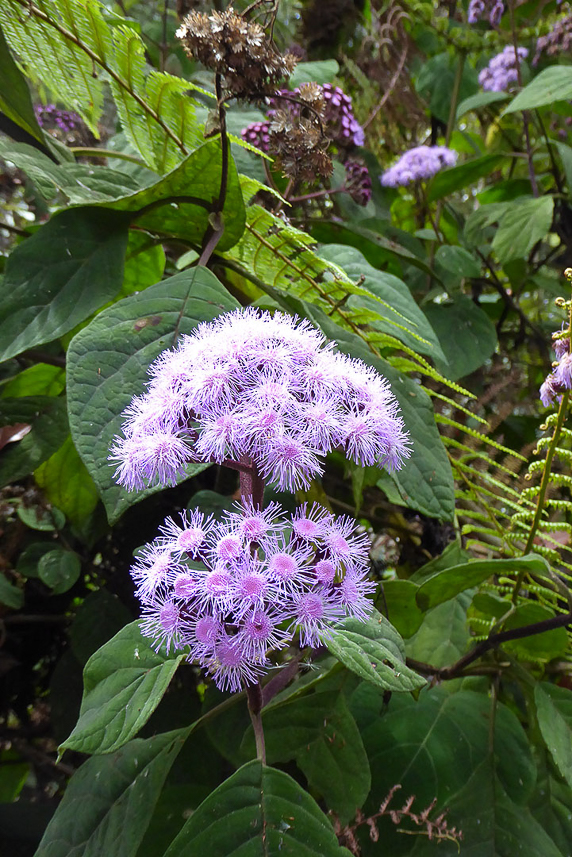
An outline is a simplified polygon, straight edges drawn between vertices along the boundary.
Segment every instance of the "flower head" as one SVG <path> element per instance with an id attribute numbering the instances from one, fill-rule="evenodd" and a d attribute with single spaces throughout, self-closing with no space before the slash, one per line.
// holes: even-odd
<path id="1" fill-rule="evenodd" d="M 187 651 L 190 660 L 195 660 L 212 675 L 218 687 L 234 691 L 257 680 L 267 666 L 269 653 L 286 647 L 296 635 L 301 646 L 317 646 L 342 617 L 352 615 L 366 618 L 373 607 L 367 597 L 374 586 L 367 577 L 368 538 L 357 532 L 357 524 L 349 518 L 337 519 L 321 506 L 303 507 L 291 518 L 275 505 L 259 511 L 249 503 L 226 514 L 218 526 L 213 526 L 197 511 L 184 516 L 183 524 L 193 523 L 205 534 L 200 547 L 203 563 L 191 562 L 179 546 L 176 534 L 182 530 L 169 519 L 161 529 L 162 535 L 144 548 L 131 570 L 143 608 L 142 632 L 158 647 Z M 246 537 L 256 521 L 257 540 Z"/>
<path id="2" fill-rule="evenodd" d="M 528 54 L 528 50 L 523 47 L 516 48 L 511 45 L 507 45 L 501 52 L 491 59 L 487 67 L 482 70 L 479 75 L 479 82 L 485 91 L 506 91 L 510 85 L 518 81 L 518 66 L 520 61 L 526 58 Z"/>
<path id="3" fill-rule="evenodd" d="M 353 461 L 398 469 L 410 454 L 409 443 L 397 403 L 386 380 L 364 363 L 334 352 L 320 332 L 307 323 L 288 316 L 249 309 L 236 311 L 200 325 L 191 336 L 183 337 L 178 348 L 162 353 L 150 368 L 151 379 L 147 394 L 135 397 L 126 411 L 122 437 L 116 438 L 110 458 L 117 463 L 116 480 L 131 491 L 149 484 L 173 484 L 191 461 L 247 461 L 255 464 L 266 480 L 292 492 L 322 473 L 324 455 L 338 447 Z"/>
<path id="4" fill-rule="evenodd" d="M 409 150 L 402 155 L 396 163 L 381 176 L 380 181 L 383 186 L 390 187 L 405 186 L 415 181 L 429 179 L 444 168 L 453 166 L 456 162 L 458 156 L 456 152 L 443 146 L 428 146 L 422 145 Z"/>
<path id="5" fill-rule="evenodd" d="M 467 20 L 472 25 L 487 15 L 490 25 L 494 27 L 498 27 L 504 12 L 504 5 L 503 0 L 470 0 Z"/>

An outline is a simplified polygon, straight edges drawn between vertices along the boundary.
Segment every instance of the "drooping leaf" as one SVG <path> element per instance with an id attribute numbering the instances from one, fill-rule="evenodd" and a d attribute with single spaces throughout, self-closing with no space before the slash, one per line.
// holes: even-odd
<path id="1" fill-rule="evenodd" d="M 521 110 L 528 110 L 549 105 L 561 100 L 570 100 L 572 96 L 572 67 L 563 65 L 554 65 L 540 72 L 522 91 L 518 93 L 504 110 L 503 115 Z"/>
<path id="2" fill-rule="evenodd" d="M 102 212 L 94 207 L 65 211 L 52 217 L 47 224 L 13 251 L 8 259 L 0 303 L 0 360 L 5 360 L 39 344 L 53 340 L 70 330 L 117 294 L 121 287 L 129 216 L 121 212 Z"/>
<path id="3" fill-rule="evenodd" d="M 72 523 L 80 525 L 94 510 L 99 498 L 96 486 L 80 457 L 69 434 L 61 447 L 35 471 L 35 478 L 38 485 L 43 488 L 45 495 L 49 501 L 58 507 Z"/>
<path id="4" fill-rule="evenodd" d="M 147 721 L 161 700 L 184 655 L 168 658 L 164 652 L 156 652 L 151 648 L 149 639 L 141 634 L 138 622 L 133 622 L 123 628 L 107 643 L 88 660 L 84 670 L 84 694 L 78 723 L 71 734 L 61 745 L 61 750 L 69 749 L 92 754 L 113 753 L 133 738 Z"/>
<path id="5" fill-rule="evenodd" d="M 68 405 L 72 434 L 77 449 L 98 488 L 111 522 L 115 521 L 127 507 L 160 489 L 156 487 L 130 494 L 113 481 L 113 468 L 106 463 L 114 436 L 120 433 L 121 415 L 134 396 L 143 392 L 149 365 L 162 350 L 173 346 L 179 334 L 190 334 L 199 322 L 211 320 L 221 313 L 235 309 L 237 304 L 211 272 L 203 268 L 192 268 L 147 288 L 142 293 L 128 297 L 102 312 L 72 340 L 68 353 Z M 199 472 L 207 465 L 198 464 L 188 467 L 188 475 Z"/>
<path id="6" fill-rule="evenodd" d="M 305 857 L 349 857 L 349 851 L 340 847 L 331 825 L 311 796 L 287 774 L 266 766 L 255 760 L 243 766 L 212 793 L 191 816 L 166 852 L 164 857 L 229 857 L 233 854 L 249 857 L 275 854 Z"/>
<path id="7" fill-rule="evenodd" d="M 35 857 L 112 857 L 134 857 L 144 835 L 164 782 L 185 740 L 188 730 L 182 729 L 173 732 L 161 734 L 145 740 L 136 739 L 113 754 L 94 757 L 85 762 L 74 775 L 67 786 L 64 797 L 47 829 Z"/>
<path id="8" fill-rule="evenodd" d="M 439 304 L 429 304 L 424 307 L 427 316 L 440 341 L 441 346 L 446 358 L 446 363 L 436 362 L 437 367 L 445 376 L 455 380 L 465 377 L 480 367 L 494 353 L 497 343 L 496 329 L 485 312 L 466 295 L 458 294 L 450 302 Z"/>
<path id="9" fill-rule="evenodd" d="M 15 441 L 2 451 L 0 459 L 0 487 L 11 483 L 29 474 L 45 461 L 62 445 L 69 431 L 65 399 L 47 396 L 25 396 L 27 397 L 4 399 L 0 400 L 0 426 L 21 424 L 29 424 L 33 428 L 19 441 Z"/>
<path id="10" fill-rule="evenodd" d="M 508 93 L 504 92 L 481 91 L 461 101 L 458 106 L 456 116 L 457 121 L 468 112 L 482 108 L 494 103 L 508 99 L 510 97 Z"/>
<path id="11" fill-rule="evenodd" d="M 34 112 L 29 90 L 25 79 L 19 69 L 11 54 L 2 30 L 0 27 L 0 110 L 10 119 L 34 137 L 43 144 L 43 135 Z"/>
<path id="12" fill-rule="evenodd" d="M 402 640 L 393 626 L 380 614 L 376 613 L 365 623 L 352 618 L 347 619 L 338 625 L 329 638 L 324 639 L 325 645 L 346 667 L 364 679 L 391 691 L 411 691 L 424 686 L 426 680 L 415 673 L 405 665 L 405 654 Z"/>

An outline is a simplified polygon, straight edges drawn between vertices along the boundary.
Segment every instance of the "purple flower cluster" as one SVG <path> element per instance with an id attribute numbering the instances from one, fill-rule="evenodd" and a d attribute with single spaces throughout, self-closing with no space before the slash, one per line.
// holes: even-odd
<path id="1" fill-rule="evenodd" d="M 363 129 L 354 117 L 351 97 L 345 94 L 341 88 L 327 83 L 320 88 L 325 105 L 323 112 L 323 123 L 326 134 L 338 146 L 345 148 L 352 146 L 363 146 L 365 141 Z M 292 90 L 285 89 L 277 91 L 276 97 L 268 99 L 270 108 L 267 112 L 268 121 L 273 119 L 277 109 L 287 109 L 293 116 L 297 116 L 301 105 L 287 98 L 301 95 L 300 88 Z M 269 141 L 268 137 L 270 121 L 252 123 L 241 131 L 244 140 L 257 146 L 267 153 Z M 258 140 L 263 144 L 259 146 Z"/>
<path id="2" fill-rule="evenodd" d="M 532 62 L 532 66 L 536 66 L 544 52 L 549 57 L 555 56 L 561 53 L 568 54 L 572 43 L 572 14 L 566 14 L 558 19 L 547 34 L 538 38 L 536 45 L 535 55 Z"/>
<path id="3" fill-rule="evenodd" d="M 241 136 L 244 141 L 256 147 L 262 151 L 268 154 L 270 141 L 270 121 L 252 123 L 241 131 Z"/>
<path id="4" fill-rule="evenodd" d="M 78 128 L 82 126 L 82 121 L 77 113 L 70 111 L 62 110 L 54 104 L 36 105 L 34 109 L 38 124 L 42 127 L 56 127 L 64 133 L 70 133 Z"/>
<path id="5" fill-rule="evenodd" d="M 365 534 L 358 534 L 356 522 L 348 517 L 337 518 L 315 503 L 309 510 L 305 504 L 290 518 L 274 502 L 261 511 L 248 502 L 218 522 L 198 511 L 183 512 L 178 521 L 168 517 L 160 529 L 161 535 L 142 550 L 131 570 L 143 608 L 141 633 L 153 639 L 155 648 L 187 649 L 189 661 L 196 661 L 211 674 L 218 688 L 234 692 L 255 682 L 270 665 L 267 653 L 287 647 L 297 634 L 300 646 L 316 647 L 331 634 L 331 627 L 348 615 L 366 620 L 373 607 L 366 597 L 376 588 L 367 578 L 369 542 Z"/>
<path id="6" fill-rule="evenodd" d="M 492 27 L 498 27 L 504 12 L 504 5 L 503 0 L 470 0 L 468 11 L 468 22 L 472 24 L 476 23 L 486 15 Z"/>
<path id="7" fill-rule="evenodd" d="M 365 206 L 370 201 L 372 194 L 372 184 L 367 167 L 362 162 L 351 159 L 344 164 L 346 172 L 345 188 L 351 197 L 358 205 Z"/>
<path id="8" fill-rule="evenodd" d="M 490 91 L 499 92 L 507 90 L 510 85 L 518 81 L 518 65 L 520 61 L 526 58 L 528 54 L 528 50 L 523 47 L 519 47 L 515 50 L 514 46 L 510 45 L 504 48 L 503 51 L 492 58 L 487 67 L 482 70 L 479 75 L 479 83 L 485 91 Z"/>
<path id="9" fill-rule="evenodd" d="M 397 162 L 380 177 L 380 181 L 383 186 L 390 187 L 405 186 L 415 181 L 429 179 L 444 168 L 453 166 L 456 162 L 458 153 L 444 146 L 428 146 L 422 145 L 409 150 L 402 155 Z"/>
<path id="10" fill-rule="evenodd" d="M 255 466 L 262 477 L 282 489 L 293 491 L 323 472 L 320 460 L 333 448 L 341 448 L 350 459 L 363 465 L 377 464 L 397 470 L 410 453 L 408 437 L 388 382 L 363 362 L 334 352 L 321 333 L 306 322 L 278 313 L 273 316 L 250 307 L 221 316 L 213 322 L 200 324 L 191 336 L 183 336 L 179 347 L 163 352 L 150 368 L 149 392 L 135 398 L 124 414 L 123 437 L 116 438 L 110 458 L 118 463 L 115 479 L 130 490 L 141 489 L 147 484 L 173 484 L 191 461 L 222 463 L 227 460 Z"/>
<path id="11" fill-rule="evenodd" d="M 540 388 L 540 397 L 542 404 L 546 407 L 551 405 L 559 394 L 572 389 L 572 355 L 570 351 L 570 338 L 562 335 L 558 332 L 552 336 L 556 337 L 553 346 L 558 362 L 553 366 L 553 370 L 548 376 Z"/>

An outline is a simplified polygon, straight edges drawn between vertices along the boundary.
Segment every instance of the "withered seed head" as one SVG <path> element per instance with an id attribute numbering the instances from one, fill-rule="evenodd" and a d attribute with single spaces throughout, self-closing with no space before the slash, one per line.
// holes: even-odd
<path id="1" fill-rule="evenodd" d="M 291 74 L 298 60 L 293 54 L 280 55 L 261 26 L 238 15 L 230 7 L 223 12 L 214 11 L 211 15 L 194 11 L 186 17 L 176 33 L 189 56 L 202 62 L 206 67 L 223 76 L 227 90 L 235 96 L 241 98 L 257 98 L 274 92 L 277 82 Z"/>

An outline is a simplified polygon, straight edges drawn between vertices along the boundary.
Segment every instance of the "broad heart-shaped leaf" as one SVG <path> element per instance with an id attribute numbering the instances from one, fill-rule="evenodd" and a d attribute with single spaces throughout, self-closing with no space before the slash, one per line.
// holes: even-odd
<path id="1" fill-rule="evenodd" d="M 568 100 L 572 98 L 572 66 L 554 65 L 539 73 L 510 103 L 504 110 L 503 114 L 511 113 L 516 111 L 532 109 L 552 104 L 557 101 Z"/>
<path id="2" fill-rule="evenodd" d="M 91 206 L 77 210 L 68 210 L 54 216 L 32 236 L 14 250 L 8 259 L 0 294 L 0 362 L 36 345 L 56 339 L 70 330 L 115 296 L 121 287 L 129 216 L 121 212 L 99 210 Z"/>
<path id="3" fill-rule="evenodd" d="M 539 727 L 544 741 L 559 772 L 572 789 L 572 704 L 570 698 L 570 690 L 547 684 L 540 684 L 535 687 L 534 698 Z"/>
<path id="4" fill-rule="evenodd" d="M 37 483 L 43 490 L 48 500 L 60 509 L 73 524 L 79 525 L 89 517 L 97 504 L 99 497 L 97 489 L 93 480 L 80 457 L 69 434 L 60 448 L 35 471 L 34 476 Z"/>
<path id="5" fill-rule="evenodd" d="M 349 618 L 340 623 L 324 641 L 329 650 L 350 670 L 366 680 L 390 691 L 410 691 L 423 687 L 426 683 L 425 679 L 415 673 L 405 665 L 405 653 L 402 639 L 393 626 L 377 610 L 367 622 L 362 622 L 354 618 Z"/>
<path id="6" fill-rule="evenodd" d="M 331 824 L 310 795 L 288 775 L 254 760 L 241 768 L 221 785 L 198 807 L 165 853 L 164 857 L 248 857 L 269 857 L 274 854 L 290 857 L 349 857 L 349 852 L 339 846 Z"/>
<path id="7" fill-rule="evenodd" d="M 305 775 L 312 790 L 320 793 L 329 808 L 339 816 L 342 823 L 347 823 L 354 817 L 356 808 L 361 807 L 368 795 L 371 783 L 369 764 L 356 723 L 347 706 L 343 692 L 338 689 L 309 694 L 271 706 L 262 711 L 267 760 L 268 764 L 294 760 Z M 251 757 L 255 754 L 253 731 L 249 728 L 240 748 Z"/>
<path id="8" fill-rule="evenodd" d="M 54 453 L 63 443 L 69 431 L 65 399 L 47 396 L 30 396 L 20 398 L 0 400 L 0 426 L 14 425 L 19 423 L 32 425 L 31 431 L 19 441 L 12 443 L 2 451 L 0 458 L 0 487 L 7 485 L 29 474 Z"/>
<path id="9" fill-rule="evenodd" d="M 34 112 L 32 101 L 26 81 L 11 54 L 1 28 L 0 29 L 0 109 L 7 117 L 34 137 L 43 144 L 43 135 Z"/>
<path id="10" fill-rule="evenodd" d="M 114 436 L 119 434 L 122 421 L 121 415 L 133 397 L 143 392 L 149 365 L 161 351 L 173 346 L 179 334 L 190 334 L 201 321 L 210 321 L 222 313 L 235 309 L 238 305 L 212 273 L 206 268 L 192 268 L 147 288 L 144 292 L 128 297 L 103 311 L 73 338 L 68 351 L 68 409 L 74 443 L 97 486 L 112 524 L 131 505 L 161 489 L 157 487 L 130 494 L 114 482 L 113 471 L 107 460 Z M 198 464 L 188 466 L 187 475 L 199 472 L 207 465 Z"/>
<path id="11" fill-rule="evenodd" d="M 544 558 L 535 554 L 530 554 L 525 556 L 508 559 L 479 560 L 454 566 L 437 571 L 420 585 L 416 597 L 417 603 L 423 610 L 427 610 L 452 598 L 458 594 L 479 584 L 493 575 L 499 575 L 522 572 L 547 577 L 550 568 Z"/>
<path id="12" fill-rule="evenodd" d="M 436 360 L 437 368 L 447 377 L 455 381 L 466 376 L 484 364 L 494 351 L 497 343 L 496 329 L 485 312 L 467 296 L 463 294 L 456 294 L 451 301 L 443 304 L 430 304 L 425 306 L 425 312 L 439 339 L 446 359 L 446 364 Z"/>
<path id="13" fill-rule="evenodd" d="M 550 229 L 553 217 L 554 201 L 551 196 L 544 196 L 507 204 L 506 210 L 500 219 L 499 226 L 495 234 L 492 245 L 501 263 L 527 256 L 537 242 L 545 238 Z"/>
<path id="14" fill-rule="evenodd" d="M 87 760 L 73 776 L 66 789 L 64 797 L 46 830 L 35 857 L 130 857 L 134 857 L 143 838 L 168 773 L 188 734 L 189 729 L 181 729 L 144 740 L 136 739 L 112 755 L 98 756 Z"/>
<path id="15" fill-rule="evenodd" d="M 436 360 L 445 360 L 439 341 L 426 317 L 417 305 L 405 283 L 395 276 L 377 270 L 370 265 L 360 251 L 350 246 L 332 244 L 320 248 L 320 257 L 338 265 L 353 279 L 357 281 L 363 276 L 363 287 L 371 292 L 373 296 L 362 295 L 350 295 L 348 305 L 354 307 L 364 307 L 377 313 L 380 317 L 370 322 L 371 327 L 394 336 L 419 353 L 427 354 Z"/>
<path id="16" fill-rule="evenodd" d="M 150 646 L 150 641 L 141 634 L 138 622 L 133 622 L 123 628 L 89 659 L 84 669 L 84 693 L 78 722 L 72 733 L 61 746 L 60 750 L 70 749 L 92 754 L 112 753 L 132 739 L 147 721 L 161 700 L 184 655 L 168 658 L 161 652 L 156 653 Z"/>
<path id="17" fill-rule="evenodd" d="M 326 316 L 312 307 L 310 311 L 316 323 L 330 339 L 337 343 L 338 349 L 371 365 L 390 382 L 392 391 L 399 401 L 404 422 L 412 440 L 412 454 L 401 470 L 391 474 L 403 498 L 410 507 L 441 520 L 451 520 L 454 513 L 454 481 L 449 460 L 435 424 L 434 413 L 429 397 L 419 386 L 395 369 L 386 361 L 373 355 L 358 336 L 339 327 Z"/>

